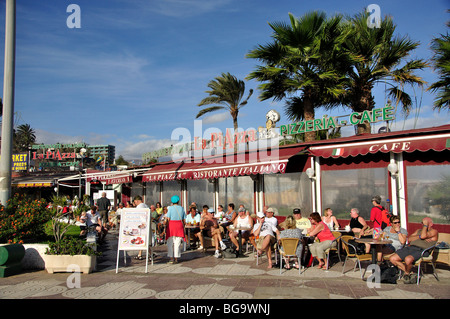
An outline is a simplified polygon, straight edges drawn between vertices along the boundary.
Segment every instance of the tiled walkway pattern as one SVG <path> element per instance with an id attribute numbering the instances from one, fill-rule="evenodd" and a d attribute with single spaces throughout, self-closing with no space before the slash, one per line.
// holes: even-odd
<path id="1" fill-rule="evenodd" d="M 73 280 L 75 274 L 63 273 L 49 274 L 45 271 L 26 272 L 12 277 L 0 278 L 0 299 L 34 299 L 38 298 L 79 299 L 142 299 L 146 298 L 159 299 L 287 299 L 325 298 L 336 299 L 356 298 L 397 299 L 450 299 L 450 272 L 448 268 L 439 268 L 438 272 L 440 279 L 439 283 L 430 273 L 426 275 L 420 285 L 406 285 L 400 281 L 397 285 L 381 284 L 381 288 L 368 288 L 366 281 L 361 281 L 359 271 L 353 272 L 353 262 L 348 260 L 345 274 L 342 274 L 342 263 L 337 262 L 329 271 L 310 268 L 300 275 L 296 269 L 287 270 L 283 269 L 281 275 L 279 268 L 267 269 L 267 261 L 264 255 L 260 261 L 260 265 L 256 266 L 256 260 L 251 253 L 246 258 L 232 259 L 215 259 L 211 248 L 206 254 L 195 251 L 184 252 L 179 264 L 167 264 L 166 246 L 159 246 L 154 249 L 155 257 L 153 266 L 149 261 L 147 274 L 145 271 L 145 260 L 141 261 L 132 258 L 138 252 L 129 252 L 126 266 L 121 255 L 118 274 L 116 273 L 117 241 L 115 234 L 111 232 L 106 243 L 102 246 L 103 256 L 98 259 L 97 271 L 90 274 L 82 274 L 77 277 L 80 281 L 79 288 L 72 288 L 68 281 Z"/>

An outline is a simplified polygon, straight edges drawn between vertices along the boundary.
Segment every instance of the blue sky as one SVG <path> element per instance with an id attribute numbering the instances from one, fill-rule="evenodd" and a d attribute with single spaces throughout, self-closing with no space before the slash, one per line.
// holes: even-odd
<path id="1" fill-rule="evenodd" d="M 89 144 L 110 144 L 116 146 L 116 157 L 121 154 L 127 159 L 139 159 L 143 153 L 171 145 L 171 134 L 175 128 L 186 128 L 194 134 L 194 118 L 200 109 L 197 105 L 206 95 L 207 83 L 224 72 L 229 72 L 242 80 L 255 68 L 257 61 L 244 57 L 256 45 L 270 42 L 271 30 L 267 22 L 288 21 L 288 12 L 298 16 L 313 10 L 324 10 L 329 16 L 337 13 L 356 14 L 372 3 L 380 5 L 382 16 L 391 15 L 397 25 L 397 35 L 407 35 L 421 44 L 411 57 L 428 59 L 432 56 L 429 45 L 432 38 L 447 31 L 445 24 L 450 18 L 448 2 L 442 0 L 418 1 L 341 0 L 305 1 L 297 0 L 84 0 L 17 0 L 15 109 L 15 125 L 30 124 L 37 133 L 37 141 L 41 143 L 54 143 L 85 142 Z M 428 127 L 449 123 L 449 112 L 432 111 L 433 95 L 416 88 L 417 99 L 416 108 L 407 118 L 399 111 L 392 130 Z M 247 90 L 251 88 L 256 91 L 239 115 L 239 127 L 246 129 L 265 125 L 265 113 L 271 109 L 278 110 L 283 117 L 278 124 L 287 124 L 282 102 L 260 101 L 257 81 L 246 81 Z M 223 130 L 233 127 L 229 113 L 217 112 L 203 117 L 202 130 L 213 127 Z M 81 28 L 67 28 L 66 21 L 70 14 L 65 11 L 70 4 L 78 4 L 81 10 Z M 0 56 L 4 59 L 4 36 L 5 0 L 0 5 Z M 374 91 L 378 108 L 385 104 L 384 90 L 381 86 Z M 430 83 L 437 79 L 432 69 L 417 73 Z M 350 114 L 348 110 L 341 108 L 327 114 L 338 115 Z M 323 112 L 318 111 L 315 116 L 320 118 Z"/>

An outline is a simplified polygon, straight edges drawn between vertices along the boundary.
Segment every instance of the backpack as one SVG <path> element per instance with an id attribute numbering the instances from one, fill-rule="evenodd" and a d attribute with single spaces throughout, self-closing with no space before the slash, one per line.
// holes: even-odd
<path id="1" fill-rule="evenodd" d="M 383 229 L 387 227 L 387 226 L 391 226 L 390 219 L 392 215 L 383 207 L 377 206 L 381 211 L 381 229 Z"/>
<path id="2" fill-rule="evenodd" d="M 390 266 L 385 263 L 381 263 L 383 264 L 380 264 L 380 281 L 381 283 L 385 283 L 396 284 L 397 282 L 399 270 L 396 266 Z"/>

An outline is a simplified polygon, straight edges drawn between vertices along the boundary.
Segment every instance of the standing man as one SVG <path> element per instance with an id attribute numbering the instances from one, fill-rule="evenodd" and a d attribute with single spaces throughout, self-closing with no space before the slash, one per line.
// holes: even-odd
<path id="1" fill-rule="evenodd" d="M 141 196 L 138 195 L 134 197 L 133 203 L 136 208 L 149 208 L 143 201 Z M 135 257 L 135 259 L 142 260 L 145 258 L 142 255 L 142 251 L 141 249 L 138 253 L 138 256 Z M 151 240 L 150 241 L 151 243 Z"/>
<path id="2" fill-rule="evenodd" d="M 144 203 L 143 202 L 142 197 L 138 195 L 134 197 L 133 203 L 136 208 L 150 208 Z"/>
<path id="3" fill-rule="evenodd" d="M 97 200 L 98 212 L 101 218 L 102 222 L 102 224 L 106 226 L 108 221 L 108 213 L 111 207 L 111 203 L 109 199 L 106 196 L 106 192 L 103 192 L 100 199 Z"/>
<path id="4" fill-rule="evenodd" d="M 378 195 L 376 195 L 372 197 L 372 204 L 373 206 L 370 213 L 370 219 L 373 223 L 373 228 L 380 228 L 381 230 L 382 215 L 381 211 L 382 213 L 383 208 L 381 205 L 381 197 Z"/>

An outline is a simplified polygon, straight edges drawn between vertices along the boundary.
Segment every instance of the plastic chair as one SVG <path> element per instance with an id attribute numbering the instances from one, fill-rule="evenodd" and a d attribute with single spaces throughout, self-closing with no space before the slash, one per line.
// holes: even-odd
<path id="1" fill-rule="evenodd" d="M 293 257 L 297 258 L 297 262 L 299 267 L 299 276 L 301 273 L 301 258 L 297 256 L 296 255 L 297 245 L 298 247 L 299 242 L 299 238 L 281 238 L 280 241 L 281 243 L 281 247 L 279 247 L 280 259 L 280 273 L 281 275 L 283 264 L 283 258 L 286 257 Z"/>
<path id="2" fill-rule="evenodd" d="M 421 258 L 416 261 L 415 261 L 414 265 L 418 267 L 417 278 L 417 285 L 419 285 L 420 279 L 423 275 L 423 271 L 421 268 L 422 263 L 431 263 L 431 264 L 433 268 L 433 274 L 437 281 L 439 281 L 438 275 L 437 275 L 433 260 L 433 253 L 436 246 L 436 244 L 433 246 L 423 250 L 421 254 Z M 430 254 L 426 257 L 423 255 L 427 252 Z"/>
<path id="3" fill-rule="evenodd" d="M 348 258 L 355 259 L 358 261 L 356 262 L 355 260 L 354 272 L 356 268 L 357 263 L 358 264 L 361 276 L 361 280 L 362 278 L 363 280 L 366 269 L 365 269 L 363 274 L 362 272 L 361 265 L 361 261 L 371 261 L 372 259 L 372 254 L 366 254 L 360 255 L 356 254 L 356 247 L 351 244 L 347 242 L 354 237 L 346 235 L 341 237 L 341 241 L 343 245 L 344 250 L 346 253 L 346 257 L 344 262 L 343 267 L 342 273 L 344 274 L 345 266 L 345 264 Z M 354 253 L 350 253 L 349 248 L 350 247 L 353 249 Z"/>
<path id="4" fill-rule="evenodd" d="M 327 269 L 325 270 L 328 270 L 329 266 L 329 256 L 331 252 L 332 251 L 336 251 L 340 262 L 342 261 L 340 255 L 340 239 L 342 235 L 340 232 L 335 232 L 333 231 L 332 233 L 335 238 L 332 242 L 330 246 L 325 252 L 327 256 Z M 336 246 L 334 247 L 333 248 L 333 243 L 336 243 Z"/>

